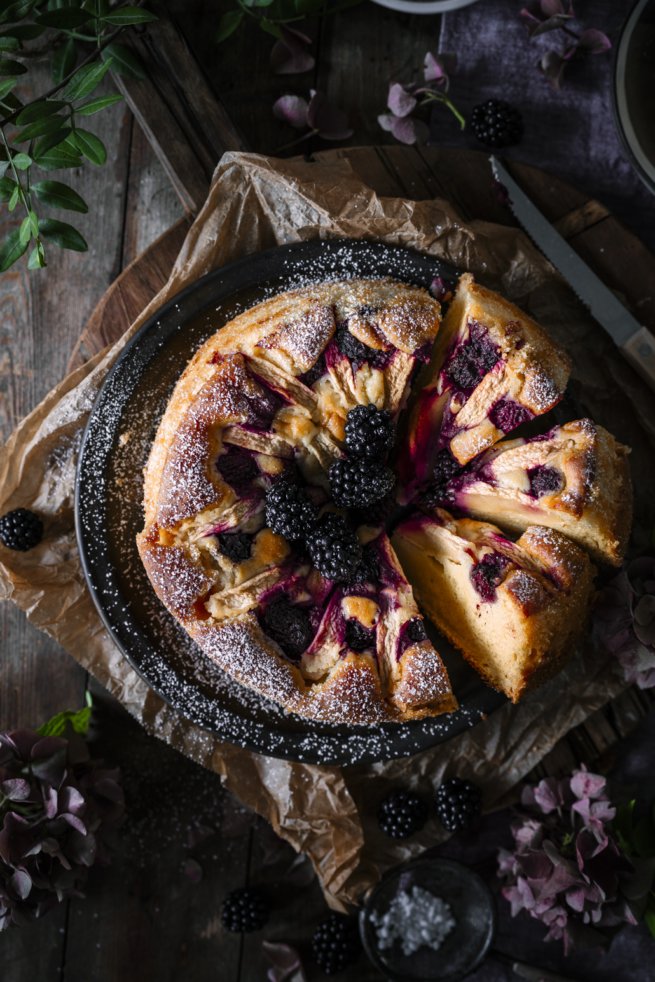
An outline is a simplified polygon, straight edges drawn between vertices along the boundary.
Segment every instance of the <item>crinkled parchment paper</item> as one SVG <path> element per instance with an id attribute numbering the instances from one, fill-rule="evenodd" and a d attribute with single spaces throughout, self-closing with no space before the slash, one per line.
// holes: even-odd
<path id="1" fill-rule="evenodd" d="M 428 841 L 419 837 L 408 846 L 392 843 L 378 832 L 373 812 L 380 797 L 393 783 L 427 787 L 447 770 L 474 777 L 484 788 L 487 805 L 492 805 L 547 753 L 562 735 L 620 692 L 625 685 L 600 654 L 589 651 L 575 659 L 566 671 L 518 707 L 505 706 L 469 732 L 414 758 L 346 769 L 295 764 L 258 755 L 224 743 L 180 717 L 146 686 L 116 649 L 104 629 L 83 581 L 73 529 L 73 484 L 81 430 L 106 372 L 136 328 L 161 304 L 203 274 L 227 262 L 275 244 L 319 237 L 346 236 L 373 238 L 420 249 L 470 270 L 527 309 L 563 342 L 574 358 L 574 378 L 583 385 L 585 409 L 633 448 L 632 461 L 638 496 L 636 534 L 637 546 L 653 525 L 654 502 L 648 499 L 646 478 L 655 443 L 655 400 L 526 237 L 514 229 L 482 223 L 465 224 L 450 205 L 441 199 L 417 202 L 377 196 L 344 161 L 279 161 L 248 154 L 226 154 L 218 167 L 208 199 L 189 232 L 168 283 L 119 342 L 64 379 L 14 432 L 0 461 L 0 513 L 17 506 L 33 508 L 45 517 L 46 541 L 34 551 L 21 554 L 3 550 L 0 577 L 1 596 L 17 603 L 35 624 L 52 635 L 152 733 L 223 776 L 228 789 L 269 820 L 279 834 L 311 857 L 330 902 L 335 906 L 356 900 L 384 867 L 420 850 Z"/>

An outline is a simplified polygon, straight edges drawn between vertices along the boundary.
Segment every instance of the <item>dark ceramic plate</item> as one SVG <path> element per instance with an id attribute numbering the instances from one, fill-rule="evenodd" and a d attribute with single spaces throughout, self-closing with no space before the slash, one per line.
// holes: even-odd
<path id="1" fill-rule="evenodd" d="M 227 678 L 193 643 L 155 597 L 136 551 L 135 534 L 142 526 L 142 470 L 161 415 L 175 383 L 194 351 L 204 340 L 241 311 L 275 293 L 306 282 L 335 278 L 388 275 L 429 288 L 435 275 L 454 276 L 454 271 L 419 253 L 378 243 L 342 240 L 327 242 L 313 240 L 258 253 L 207 275 L 170 301 L 137 332 L 108 374 L 95 403 L 83 437 L 76 484 L 76 526 L 82 564 L 91 594 L 110 634 L 132 666 L 161 697 L 185 717 L 224 740 L 268 755 L 310 762 L 343 765 L 409 755 L 453 737 L 505 702 L 504 697 L 486 687 L 441 638 L 437 640 L 462 707 L 457 713 L 407 724 L 351 727 L 315 723 L 288 714 Z"/>
<path id="2" fill-rule="evenodd" d="M 626 21 L 616 48 L 614 86 L 614 105 L 620 133 L 624 143 L 641 177 L 651 191 L 655 191 L 655 0 L 637 0 Z"/>

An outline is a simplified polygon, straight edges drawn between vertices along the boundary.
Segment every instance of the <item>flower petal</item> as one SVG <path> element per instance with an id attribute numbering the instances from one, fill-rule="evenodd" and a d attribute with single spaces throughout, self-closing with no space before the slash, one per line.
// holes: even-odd
<path id="1" fill-rule="evenodd" d="M 302 32 L 286 26 L 281 26 L 282 36 L 275 43 L 271 51 L 270 60 L 270 65 L 275 74 L 297 74 L 309 71 L 314 67 L 315 59 L 307 47 L 311 43 L 311 39 Z"/>
<path id="2" fill-rule="evenodd" d="M 301 129 L 307 126 L 308 104 L 306 100 L 299 96 L 290 94 L 281 96 L 273 105 L 273 113 L 276 118 L 283 122 L 285 122 L 295 128 Z"/>
<path id="3" fill-rule="evenodd" d="M 406 90 L 404 86 L 399 83 L 392 83 L 389 88 L 387 103 L 388 107 L 395 116 L 400 117 L 406 117 L 414 110 L 417 104 L 416 98 Z"/>

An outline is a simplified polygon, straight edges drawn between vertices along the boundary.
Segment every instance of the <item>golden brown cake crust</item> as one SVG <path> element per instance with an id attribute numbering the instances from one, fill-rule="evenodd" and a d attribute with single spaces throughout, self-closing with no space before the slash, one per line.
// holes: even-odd
<path id="1" fill-rule="evenodd" d="M 311 484 L 324 485 L 329 463 L 341 455 L 345 418 L 351 406 L 371 403 L 398 415 L 417 351 L 434 340 L 440 321 L 440 305 L 424 291 L 389 279 L 325 283 L 281 294 L 239 315 L 202 345 L 180 377 L 158 429 L 145 472 L 145 528 L 136 541 L 154 590 L 207 656 L 238 681 L 304 717 L 356 724 L 412 719 L 457 708 L 442 660 L 428 640 L 398 648 L 407 621 L 420 616 L 407 584 L 390 599 L 346 595 L 291 556 L 286 540 L 262 527 L 264 488 L 294 459 Z M 327 604 L 335 621 L 295 664 L 261 626 L 259 606 L 292 590 L 299 590 L 302 604 Z M 337 351 L 320 380 L 306 384 L 303 376 L 316 364 L 344 322 L 353 337 L 386 357 L 382 369 L 368 364 L 354 365 Z M 250 492 L 242 493 L 220 466 L 235 450 L 246 450 L 258 469 Z M 348 651 L 336 628 L 351 617 L 380 638 L 375 651 Z M 254 537 L 250 559 L 233 563 L 215 544 L 216 535 L 239 529 Z M 387 539 L 379 538 L 387 569 L 403 580 Z M 394 643 L 393 657 L 383 646 Z"/>

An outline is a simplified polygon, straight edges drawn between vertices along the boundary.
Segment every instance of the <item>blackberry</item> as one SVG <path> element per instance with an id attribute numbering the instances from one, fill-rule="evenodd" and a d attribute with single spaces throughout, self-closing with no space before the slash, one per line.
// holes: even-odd
<path id="1" fill-rule="evenodd" d="M 408 622 L 407 629 L 407 634 L 410 640 L 414 643 L 416 643 L 427 639 L 427 634 L 424 622 L 421 618 L 415 617 Z"/>
<path id="2" fill-rule="evenodd" d="M 380 575 L 380 566 L 378 557 L 374 547 L 369 544 L 363 548 L 362 554 L 362 558 L 352 578 L 352 582 L 357 582 L 378 583 Z"/>
<path id="3" fill-rule="evenodd" d="M 223 903 L 221 913 L 222 924 L 228 931 L 236 933 L 247 933 L 259 930 L 264 927 L 268 920 L 270 912 L 268 903 L 258 891 L 245 888 L 238 888 L 228 894 Z"/>
<path id="4" fill-rule="evenodd" d="M 476 387 L 484 376 L 497 364 L 500 356 L 499 350 L 488 338 L 485 331 L 477 325 L 471 325 L 469 339 L 458 348 L 445 369 L 445 373 L 454 384 L 464 391 L 469 391 Z"/>
<path id="5" fill-rule="evenodd" d="M 309 532 L 316 523 L 317 513 L 315 506 L 307 497 L 304 490 L 286 478 L 280 478 L 266 491 L 265 508 L 266 524 L 276 533 L 281 535 L 290 540 L 304 540 Z"/>
<path id="6" fill-rule="evenodd" d="M 394 429 L 389 411 L 379 410 L 373 403 L 366 406 L 356 406 L 348 412 L 345 427 L 345 441 L 348 451 L 355 456 L 372 457 L 380 458 L 387 455 L 392 446 L 394 437 Z"/>
<path id="7" fill-rule="evenodd" d="M 342 971 L 349 965 L 356 961 L 361 948 L 356 919 L 335 913 L 333 913 L 318 925 L 312 937 L 312 949 L 314 957 L 320 969 L 327 975 L 333 975 Z"/>
<path id="8" fill-rule="evenodd" d="M 491 99 L 483 103 L 475 106 L 470 117 L 470 124 L 473 131 L 478 140 L 487 146 L 494 148 L 500 148 L 512 145 L 520 142 L 523 132 L 523 123 L 521 115 L 518 110 L 505 101 Z"/>
<path id="9" fill-rule="evenodd" d="M 428 819 L 428 807 L 424 799 L 408 791 L 401 790 L 390 793 L 381 803 L 378 810 L 378 825 L 384 833 L 394 839 L 406 839 L 422 829 Z"/>
<path id="10" fill-rule="evenodd" d="M 439 451 L 436 456 L 433 471 L 433 476 L 435 483 L 439 486 L 445 483 L 456 473 L 460 466 L 450 451 L 447 447 Z"/>
<path id="11" fill-rule="evenodd" d="M 335 335 L 336 344 L 339 351 L 353 362 L 358 362 L 369 361 L 376 354 L 375 350 L 362 342 L 358 339 L 350 332 L 346 323 L 343 323 L 337 327 Z"/>
<path id="12" fill-rule="evenodd" d="M 563 483 L 563 478 L 561 472 L 556 468 L 544 465 L 540 465 L 527 471 L 530 484 L 530 492 L 535 498 L 539 498 L 547 494 L 551 494 L 562 489 Z"/>
<path id="13" fill-rule="evenodd" d="M 307 537 L 306 544 L 311 560 L 316 569 L 326 578 L 336 581 L 348 581 L 352 579 L 362 558 L 362 549 L 355 533 L 342 516 L 332 513 L 326 513 Z"/>
<path id="14" fill-rule="evenodd" d="M 386 497 L 391 491 L 395 482 L 393 472 L 381 462 L 362 458 L 338 460 L 329 467 L 329 478 L 331 494 L 336 504 L 342 507 L 366 507 Z"/>
<path id="15" fill-rule="evenodd" d="M 480 813 L 482 804 L 481 793 L 478 787 L 470 781 L 457 778 L 449 778 L 440 785 L 436 792 L 436 808 L 439 819 L 446 830 L 452 832 L 467 828 Z"/>
<path id="16" fill-rule="evenodd" d="M 17 508 L 7 513 L 0 518 L 0 540 L 7 548 L 18 551 L 28 551 L 41 541 L 43 533 L 43 524 L 40 518 L 32 512 L 24 508 Z"/>
<path id="17" fill-rule="evenodd" d="M 346 624 L 346 642 L 351 651 L 360 652 L 375 646 L 375 631 L 365 627 L 356 619 L 349 619 Z"/>
<path id="18" fill-rule="evenodd" d="M 485 603 L 495 600 L 497 586 L 503 581 L 503 575 L 509 561 L 506 557 L 499 553 L 490 552 L 486 554 L 474 565 L 470 575 L 474 587 Z"/>
<path id="19" fill-rule="evenodd" d="M 312 367 L 306 372 L 299 377 L 301 382 L 308 387 L 310 387 L 327 372 L 325 356 L 322 353 Z"/>
<path id="20" fill-rule="evenodd" d="M 234 563 L 239 563 L 249 558 L 251 554 L 252 541 L 251 536 L 246 533 L 240 532 L 229 532 L 227 533 L 219 533 L 217 536 L 219 548 L 221 552 Z"/>
<path id="21" fill-rule="evenodd" d="M 313 635 L 310 619 L 306 610 L 290 603 L 285 599 L 278 599 L 265 609 L 263 616 L 263 624 L 267 634 L 275 641 L 290 658 L 295 659 L 299 658 L 309 645 Z"/>

